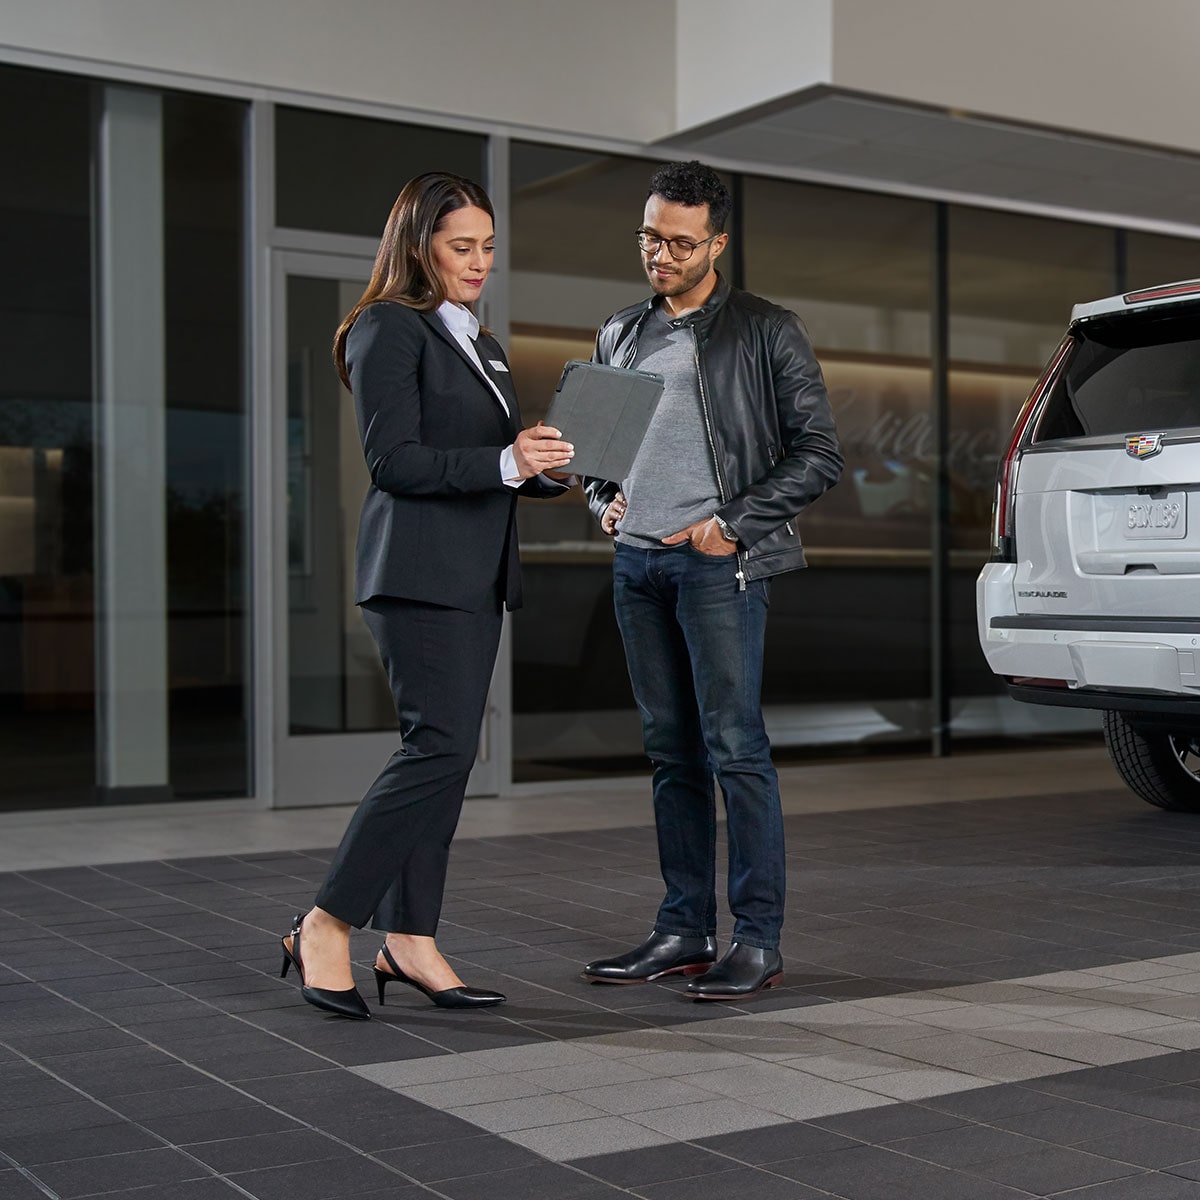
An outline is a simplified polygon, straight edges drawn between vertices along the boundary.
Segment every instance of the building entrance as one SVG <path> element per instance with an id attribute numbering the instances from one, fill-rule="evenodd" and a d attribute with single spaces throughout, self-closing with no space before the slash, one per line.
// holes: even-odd
<path id="1" fill-rule="evenodd" d="M 352 401 L 336 375 L 330 350 L 335 330 L 362 293 L 372 264 L 365 258 L 279 250 L 273 280 L 276 325 L 273 389 L 273 544 L 272 615 L 274 742 L 273 804 L 278 807 L 356 802 L 398 744 L 397 720 L 374 643 L 353 600 L 355 542 L 361 501 L 370 482 L 362 454 Z M 494 794 L 499 790 L 492 732 L 498 714 L 494 702 L 489 706 L 468 794 Z"/>

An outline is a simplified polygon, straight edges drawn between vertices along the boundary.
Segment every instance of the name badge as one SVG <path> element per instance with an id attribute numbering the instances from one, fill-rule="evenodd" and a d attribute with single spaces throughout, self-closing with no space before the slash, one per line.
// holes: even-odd
<path id="1" fill-rule="evenodd" d="M 508 369 L 504 363 L 498 360 L 488 360 L 491 367 L 495 370 L 500 372 L 509 373 Z"/>

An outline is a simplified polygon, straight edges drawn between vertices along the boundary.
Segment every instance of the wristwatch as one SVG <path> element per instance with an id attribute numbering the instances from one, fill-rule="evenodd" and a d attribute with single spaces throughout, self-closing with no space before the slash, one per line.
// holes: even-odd
<path id="1" fill-rule="evenodd" d="M 718 515 L 714 514 L 713 518 L 717 524 L 723 538 L 728 542 L 737 543 L 739 540 L 737 533 Z"/>

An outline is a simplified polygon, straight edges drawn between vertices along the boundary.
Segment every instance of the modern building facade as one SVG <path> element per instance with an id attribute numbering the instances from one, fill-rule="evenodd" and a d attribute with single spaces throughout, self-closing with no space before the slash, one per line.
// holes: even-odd
<path id="1" fill-rule="evenodd" d="M 757 0 L 735 14 L 712 0 L 609 4 L 356 1 L 339 9 L 273 0 L 47 0 L 36 6 L 0 0 L 0 311 L 0 808 L 248 795 L 275 806 L 353 802 L 395 744 L 394 719 L 370 641 L 349 598 L 353 541 L 365 479 L 351 407 L 331 368 L 331 334 L 364 285 L 383 221 L 402 182 L 422 170 L 449 169 L 483 180 L 497 205 L 498 261 L 482 316 L 508 346 L 527 421 L 543 414 L 564 361 L 588 355 L 598 322 L 645 291 L 633 238 L 651 169 L 666 158 L 702 157 L 726 173 L 736 200 L 726 273 L 804 317 L 824 366 L 847 455 L 844 481 L 801 519 L 812 568 L 774 585 L 764 700 L 778 749 L 902 747 L 946 753 L 957 741 L 1091 728 L 1088 714 L 1022 712 L 999 695 L 975 642 L 973 582 L 987 551 L 994 469 L 1012 418 L 1078 301 L 1200 273 L 1200 133 L 1189 119 L 1200 89 L 1189 60 L 1200 18 L 1184 0 L 981 3 L 977 0 Z M 640 741 L 609 598 L 609 548 L 577 496 L 521 509 L 527 606 L 509 620 L 471 791 L 477 794 L 637 765 Z"/>

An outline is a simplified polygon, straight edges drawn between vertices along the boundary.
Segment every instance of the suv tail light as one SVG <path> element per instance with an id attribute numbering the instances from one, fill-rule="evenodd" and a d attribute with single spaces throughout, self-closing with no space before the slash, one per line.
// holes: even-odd
<path id="1" fill-rule="evenodd" d="M 992 523 L 992 561 L 1015 562 L 1014 525 L 1014 487 L 1020 454 L 1029 441 L 1041 403 L 1073 343 L 1069 335 L 1060 345 L 1027 398 L 1016 419 L 1008 445 L 999 465 Z"/>

